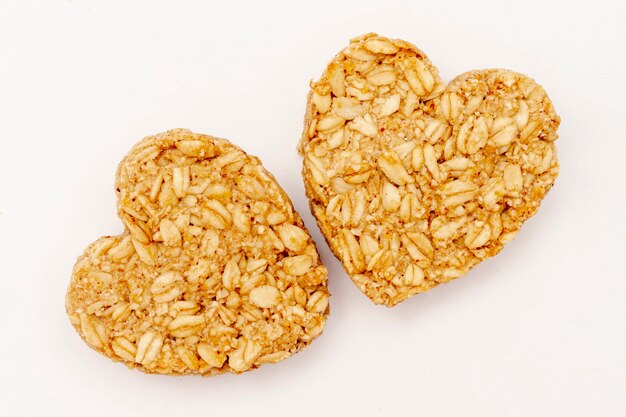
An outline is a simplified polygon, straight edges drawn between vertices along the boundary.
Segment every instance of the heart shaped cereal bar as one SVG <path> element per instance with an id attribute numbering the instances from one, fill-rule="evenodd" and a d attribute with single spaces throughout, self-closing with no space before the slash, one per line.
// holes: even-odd
<path id="1" fill-rule="evenodd" d="M 513 238 L 524 222 L 535 213 L 559 173 L 554 144 L 559 119 L 543 88 L 526 76 L 507 70 L 486 70 L 464 73 L 446 86 L 424 53 L 409 43 L 368 34 L 354 40 L 331 61 L 319 81 L 312 83 L 308 99 L 304 133 L 298 149 L 304 155 L 303 176 L 312 211 L 329 245 L 357 286 L 374 302 L 392 306 L 410 296 L 462 276 L 482 260 L 495 255 Z"/>
<path id="2" fill-rule="evenodd" d="M 75 265 L 66 299 L 66 307 L 71 322 L 90 347 L 111 358 L 150 373 L 212 375 L 227 371 L 238 373 L 283 359 L 305 347 L 322 332 L 328 309 L 327 270 L 320 263 L 315 246 L 288 197 L 259 161 L 225 140 L 180 129 L 146 138 L 135 146 L 119 165 L 116 180 L 119 216 L 127 228 L 120 236 L 102 238 L 90 245 Z"/>

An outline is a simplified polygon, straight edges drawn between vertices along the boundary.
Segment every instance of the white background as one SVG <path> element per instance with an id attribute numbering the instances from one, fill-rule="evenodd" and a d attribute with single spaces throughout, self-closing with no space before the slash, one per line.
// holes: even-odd
<path id="1" fill-rule="evenodd" d="M 624 12 L 613 2 L 556 3 L 520 1 L 510 5 L 469 1 L 460 3 L 403 1 L 357 2 L 322 1 L 237 4 L 233 2 L 0 1 L 0 413 L 4 416 L 139 416 L 192 415 L 225 416 L 415 415 L 426 416 L 626 416 L 626 185 Z M 300 135 L 308 80 L 319 76 L 327 61 L 353 37 L 369 31 L 414 42 L 428 54 L 446 80 L 472 68 L 505 67 L 529 74 L 545 87 L 562 119 L 558 149 L 562 172 L 538 213 L 500 255 L 475 268 L 467 277 L 413 298 L 392 309 L 373 305 L 350 281 L 324 243 L 308 209 L 299 172 L 301 161 L 294 148 Z M 262 160 L 292 198 L 310 230 L 330 271 L 331 313 L 323 335 L 306 350 L 285 361 L 241 376 L 225 375 L 212 378 L 149 376 L 116 364 L 88 349 L 71 327 L 64 311 L 64 295 L 74 261 L 91 240 L 123 230 L 115 214 L 113 183 L 116 164 L 138 139 L 176 126 L 228 138 Z"/>

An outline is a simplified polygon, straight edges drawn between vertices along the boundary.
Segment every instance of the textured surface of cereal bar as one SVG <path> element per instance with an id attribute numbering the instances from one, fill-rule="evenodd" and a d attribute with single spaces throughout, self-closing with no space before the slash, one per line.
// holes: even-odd
<path id="1" fill-rule="evenodd" d="M 516 234 L 524 221 L 535 214 L 543 197 L 553 184 L 559 169 L 554 145 L 559 119 L 543 88 L 530 78 L 512 71 L 495 69 L 469 72 L 461 75 L 446 86 L 424 53 L 407 42 L 367 34 L 354 40 L 330 62 L 319 81 L 312 82 L 307 104 L 305 128 L 298 148 L 304 157 L 303 176 L 312 211 L 329 245 L 357 286 L 374 302 L 391 306 L 411 296 L 463 275 L 479 262 L 498 253 Z"/>
<path id="2" fill-rule="evenodd" d="M 259 161 L 225 140 L 178 129 L 146 138 L 136 145 L 119 165 L 115 184 L 118 201 L 118 214 L 127 228 L 122 235 L 102 238 L 90 245 L 75 265 L 66 299 L 66 307 L 71 322 L 88 345 L 108 357 L 150 373 L 212 375 L 228 371 L 238 373 L 284 359 L 305 347 L 322 332 L 328 309 L 327 270 L 321 264 L 314 244 L 288 197 Z"/>

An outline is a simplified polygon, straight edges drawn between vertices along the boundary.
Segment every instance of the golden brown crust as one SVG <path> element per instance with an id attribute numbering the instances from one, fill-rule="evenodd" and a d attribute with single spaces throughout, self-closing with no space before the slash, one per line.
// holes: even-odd
<path id="1" fill-rule="evenodd" d="M 558 174 L 555 145 L 559 120 L 545 91 L 530 78 L 512 71 L 497 69 L 468 72 L 457 77 L 446 86 L 424 53 L 405 42 L 368 34 L 355 40 L 332 60 L 319 81 L 312 83 L 308 98 L 304 132 L 298 148 L 304 157 L 303 176 L 312 211 L 327 242 L 354 282 L 374 302 L 392 306 L 410 296 L 461 276 L 481 261 L 498 253 L 506 242 L 510 241 L 526 219 L 533 215 Z M 337 76 L 338 65 L 344 72 Z"/>
<path id="2" fill-rule="evenodd" d="M 250 156 L 226 140 L 176 129 L 147 138 L 136 144 L 119 165 L 115 181 L 119 215 L 127 229 L 117 237 L 104 237 L 91 244 L 75 265 L 66 299 L 66 308 L 71 322 L 88 345 L 106 356 L 148 373 L 212 375 L 229 371 L 238 373 L 281 360 L 302 349 L 321 333 L 328 310 L 327 272 L 305 227 L 286 194 L 255 157 Z"/>

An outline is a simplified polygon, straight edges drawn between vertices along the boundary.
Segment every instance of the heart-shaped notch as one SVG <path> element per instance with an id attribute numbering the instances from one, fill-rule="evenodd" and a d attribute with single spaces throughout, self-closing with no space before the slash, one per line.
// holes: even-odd
<path id="1" fill-rule="evenodd" d="M 355 39 L 330 62 L 319 81 L 312 82 L 307 104 L 304 133 L 298 148 L 304 157 L 303 176 L 312 211 L 329 245 L 357 286 L 374 302 L 392 306 L 410 296 L 462 276 L 482 260 L 495 255 L 514 237 L 525 220 L 533 215 L 558 174 L 558 164 L 554 145 L 560 120 L 543 88 L 530 78 L 512 71 L 495 69 L 467 72 L 446 85 L 424 53 L 408 42 L 368 34 Z"/>
<path id="2" fill-rule="evenodd" d="M 178 129 L 146 138 L 135 146 L 120 164 L 116 178 L 119 216 L 126 226 L 124 233 L 114 237 L 103 237 L 89 246 L 75 265 L 66 299 L 66 307 L 71 322 L 90 347 L 111 358 L 150 373 L 212 375 L 228 371 L 238 373 L 283 359 L 305 347 L 322 332 L 328 309 L 327 270 L 320 263 L 315 246 L 288 197 L 259 161 L 225 140 Z"/>

